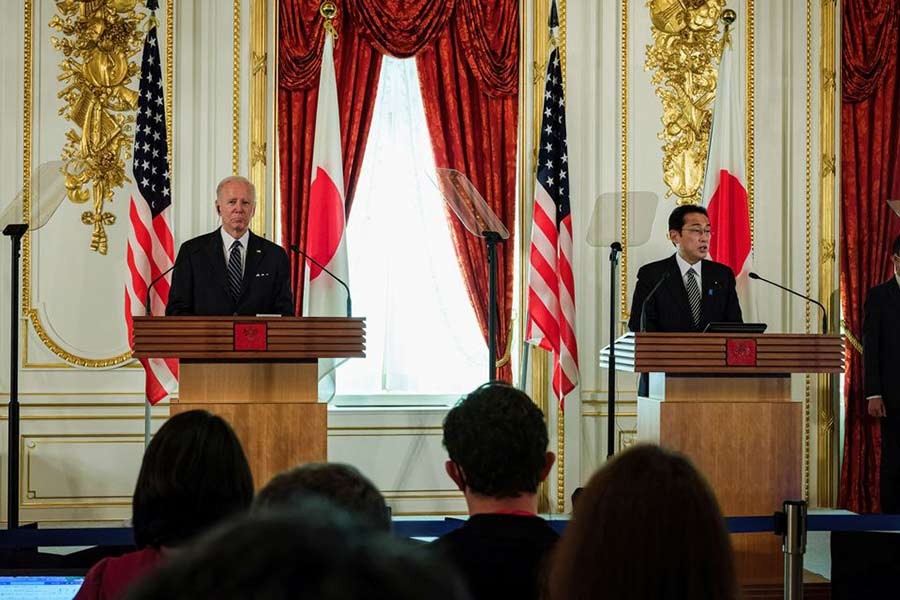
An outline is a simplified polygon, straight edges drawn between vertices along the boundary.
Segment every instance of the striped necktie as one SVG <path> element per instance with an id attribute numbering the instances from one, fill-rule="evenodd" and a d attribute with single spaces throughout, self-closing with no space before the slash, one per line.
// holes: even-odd
<path id="1" fill-rule="evenodd" d="M 233 298 L 236 302 L 240 295 L 242 280 L 241 244 L 239 240 L 235 240 L 231 246 L 229 258 L 227 268 L 228 288 Z"/>
<path id="2" fill-rule="evenodd" d="M 699 326 L 701 317 L 701 293 L 699 285 L 697 281 L 697 273 L 693 268 L 689 268 L 685 277 L 685 285 L 691 309 L 693 321 L 695 327 Z"/>

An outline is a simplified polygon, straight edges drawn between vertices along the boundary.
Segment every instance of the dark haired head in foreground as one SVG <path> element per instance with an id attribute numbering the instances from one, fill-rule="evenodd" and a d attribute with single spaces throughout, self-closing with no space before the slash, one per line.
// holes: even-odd
<path id="1" fill-rule="evenodd" d="M 538 486 L 546 477 L 555 457 L 547 451 L 548 435 L 542 412 L 525 393 L 505 383 L 489 383 L 481 386 L 467 396 L 447 414 L 443 427 L 443 441 L 448 453 L 447 471 L 462 491 L 484 497 L 505 499 L 536 493 Z"/>
<path id="2" fill-rule="evenodd" d="M 76 598 L 82 600 L 97 598 L 118 598 L 131 583 L 156 567 L 171 548 L 180 546 L 229 517 L 248 508 L 253 498 L 253 481 L 242 446 L 229 424 L 221 418 L 203 410 L 193 410 L 174 415 L 160 428 L 145 451 L 135 488 L 133 503 L 133 528 L 136 543 L 140 550 L 98 562 L 89 571 Z"/>
<path id="3" fill-rule="evenodd" d="M 525 393 L 503 383 L 481 385 L 449 412 L 444 422 L 444 444 L 449 455 L 446 468 L 448 474 L 464 494 L 470 517 L 463 526 L 434 542 L 434 547 L 452 559 L 462 572 L 475 599 L 511 598 L 526 600 L 538 598 L 543 579 L 545 559 L 559 537 L 543 519 L 537 516 L 538 486 L 546 477 L 554 461 L 553 453 L 547 452 L 548 434 L 542 413 Z"/>
<path id="4" fill-rule="evenodd" d="M 463 600 L 467 597 L 458 576 L 446 565 L 420 551 L 420 547 L 362 525 L 350 516 L 322 501 L 306 501 L 289 511 L 259 512 L 234 520 L 205 537 L 136 587 L 127 597 L 131 600 L 192 600 L 202 598 L 276 600 L 301 598 L 305 600 L 421 600 Z"/>
<path id="5" fill-rule="evenodd" d="M 249 507 L 254 493 L 252 475 L 241 444 L 230 425 L 222 418 L 202 410 L 193 410 L 174 415 L 159 429 L 146 450 L 136 484 L 133 500 L 133 523 L 135 539 L 138 547 L 176 546 L 232 515 Z"/>
<path id="6" fill-rule="evenodd" d="M 554 554 L 550 580 L 550 599 L 555 600 L 609 599 L 624 600 L 689 600 L 700 598 L 711 600 L 732 600 L 739 597 L 729 536 L 714 494 L 703 477 L 685 457 L 648 444 L 626 450 L 593 476 L 579 499 L 578 508 Z"/>
<path id="7" fill-rule="evenodd" d="M 254 503 L 254 510 L 267 510 L 281 508 L 288 508 L 312 496 L 319 496 L 350 513 L 369 526 L 382 531 L 391 531 L 391 519 L 384 498 L 373 483 L 352 466 L 339 463 L 308 463 L 278 474 L 258 493 Z"/>

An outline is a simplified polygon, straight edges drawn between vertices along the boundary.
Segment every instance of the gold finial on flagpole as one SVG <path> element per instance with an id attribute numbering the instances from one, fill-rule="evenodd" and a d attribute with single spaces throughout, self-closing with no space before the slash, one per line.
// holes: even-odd
<path id="1" fill-rule="evenodd" d="M 319 11 L 321 15 L 325 20 L 324 27 L 327 32 L 331 33 L 333 39 L 336 43 L 338 36 L 333 23 L 337 13 L 337 7 L 336 3 L 330 0 L 325 0 L 320 5 Z"/>
<path id="2" fill-rule="evenodd" d="M 731 45 L 731 39 L 730 28 L 736 19 L 737 17 L 736 12 L 732 9 L 726 9 L 722 11 L 721 19 L 725 25 L 722 40 L 722 51 L 724 51 L 725 47 Z"/>

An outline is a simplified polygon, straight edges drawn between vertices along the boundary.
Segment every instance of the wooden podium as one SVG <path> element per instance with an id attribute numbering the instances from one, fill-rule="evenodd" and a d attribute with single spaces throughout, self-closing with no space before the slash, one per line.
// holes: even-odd
<path id="1" fill-rule="evenodd" d="M 365 320 L 356 318 L 230 317 L 191 317 L 135 317 L 133 346 L 135 358 L 176 358 L 180 359 L 178 396 L 171 401 L 170 410 L 172 414 L 195 409 L 204 409 L 223 417 L 231 424 L 243 444 L 257 487 L 262 487 L 277 473 L 304 462 L 325 461 L 327 457 L 327 405 L 318 402 L 318 358 L 365 357 Z"/>
<path id="2" fill-rule="evenodd" d="M 753 334 L 629 333 L 615 342 L 616 370 L 649 373 L 649 397 L 638 397 L 638 441 L 655 443 L 689 456 L 709 481 L 726 516 L 768 515 L 781 510 L 783 500 L 802 499 L 803 406 L 791 398 L 791 373 L 839 373 L 843 371 L 844 342 L 840 336 L 775 334 Z M 781 578 L 781 538 L 770 534 L 744 534 L 732 536 L 742 582 Z M 608 346 L 601 351 L 601 366 L 608 367 Z"/>

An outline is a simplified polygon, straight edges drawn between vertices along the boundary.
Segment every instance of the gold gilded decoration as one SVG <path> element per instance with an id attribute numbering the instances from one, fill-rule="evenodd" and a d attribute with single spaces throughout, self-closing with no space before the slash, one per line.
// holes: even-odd
<path id="1" fill-rule="evenodd" d="M 860 341 L 849 329 L 845 320 L 841 318 L 840 323 L 841 331 L 844 336 L 851 346 L 857 353 L 861 355 L 863 351 L 862 345 Z"/>
<path id="2" fill-rule="evenodd" d="M 838 296 L 835 292 L 836 268 L 835 254 L 836 240 L 835 216 L 836 192 L 835 160 L 836 152 L 835 113 L 836 98 L 834 81 L 836 48 L 835 35 L 836 9 L 835 1 L 821 3 L 820 32 L 820 54 L 822 78 L 819 91 L 820 109 L 819 137 L 821 146 L 821 157 L 819 197 L 819 233 L 820 239 L 818 285 L 819 296 L 829 309 L 829 331 L 837 330 L 836 317 L 839 313 Z M 817 395 L 817 405 L 819 418 L 817 456 L 817 492 L 818 506 L 825 507 L 835 506 L 837 497 L 840 442 L 834 423 L 838 412 L 838 376 L 831 374 L 820 374 L 818 378 Z"/>
<path id="3" fill-rule="evenodd" d="M 269 129 L 268 124 L 268 62 L 269 55 L 267 48 L 269 40 L 268 31 L 269 11 L 268 0 L 252 0 L 250 10 L 250 58 L 249 91 L 249 136 L 248 177 L 254 185 L 257 195 L 257 209 L 251 223 L 251 229 L 261 236 L 266 236 L 267 231 L 274 234 L 274 227 L 266 229 L 269 213 L 277 213 L 277 210 L 270 210 L 269 202 L 268 177 L 267 157 Z"/>
<path id="4" fill-rule="evenodd" d="M 65 56 L 60 65 L 59 79 L 66 84 L 57 95 L 66 102 L 59 112 L 78 127 L 68 130 L 62 154 L 68 199 L 77 204 L 91 203 L 92 209 L 82 213 L 81 222 L 93 227 L 90 249 L 105 255 L 108 248 L 105 228 L 115 223 L 115 215 L 104 210 L 105 203 L 113 200 L 113 190 L 128 181 L 125 172 L 125 159 L 129 159 L 132 142 L 131 127 L 139 93 L 128 87 L 140 69 L 139 64 L 130 60 L 142 47 L 144 32 L 139 26 L 145 15 L 135 11 L 136 0 L 95 0 L 91 1 L 63 0 L 57 3 L 58 14 L 51 19 L 49 26 L 68 37 L 51 39 L 53 46 Z"/>
<path id="5" fill-rule="evenodd" d="M 327 0 L 322 2 L 319 9 L 320 14 L 325 20 L 324 27 L 327 32 L 331 34 L 333 40 L 336 43 L 338 39 L 338 34 L 334 26 L 333 21 L 337 13 L 337 7 L 334 1 Z"/>
<path id="6" fill-rule="evenodd" d="M 745 170 L 747 177 L 746 184 L 750 224 L 751 248 L 755 248 L 755 7 L 754 0 L 746 0 L 744 17 L 746 36 L 745 44 L 746 54 L 746 145 Z"/>
<path id="7" fill-rule="evenodd" d="M 811 250 L 812 246 L 811 219 L 811 167 L 812 163 L 811 134 L 812 129 L 811 122 L 811 5 L 810 0 L 806 0 L 805 13 L 805 152 L 804 157 L 805 171 L 804 175 L 805 205 L 805 294 L 811 297 Z M 804 462 L 803 469 L 804 497 L 808 502 L 810 498 L 810 476 L 809 459 L 811 438 L 810 434 L 811 418 L 811 375 L 807 373 L 804 377 Z M 811 331 L 810 303 L 805 304 L 805 331 L 808 335 Z"/>
<path id="8" fill-rule="evenodd" d="M 647 47 L 646 70 L 654 70 L 651 80 L 663 104 L 663 131 L 658 135 L 663 142 L 663 179 L 668 189 L 667 196 L 676 195 L 678 204 L 699 203 L 705 171 L 712 115 L 711 105 L 715 95 L 717 72 L 716 65 L 721 54 L 722 42 L 718 34 L 718 23 L 725 0 L 651 0 L 649 4 L 654 44 Z"/>
<path id="9" fill-rule="evenodd" d="M 620 275 L 620 314 L 623 321 L 628 319 L 629 315 L 628 304 L 628 204 L 627 200 L 628 182 L 628 38 L 628 21 L 629 5 L 628 0 L 621 0 L 620 39 L 620 70 L 620 88 L 621 92 L 620 101 L 621 113 L 620 132 L 621 138 L 620 161 L 620 188 L 621 207 L 620 230 L 622 249 Z"/>
<path id="10" fill-rule="evenodd" d="M 22 369 L 69 368 L 73 365 L 86 368 L 130 367 L 131 351 L 113 357 L 97 359 L 78 356 L 63 349 L 47 332 L 33 303 L 32 290 L 32 277 L 33 271 L 31 234 L 26 234 L 22 241 L 22 316 L 30 322 L 34 332 L 45 346 L 66 363 L 35 363 L 28 360 L 28 335 L 22 336 Z M 23 56 L 23 155 L 22 168 L 23 212 L 25 220 L 30 222 L 32 217 L 32 199 L 31 176 L 33 156 L 33 47 L 33 0 L 24 0 Z M 166 0 L 166 78 L 167 86 L 166 93 L 167 103 L 171 105 L 173 69 L 174 17 L 174 0 Z M 118 0 L 113 4 L 120 7 L 136 5 L 132 0 Z M 169 139 L 171 139 L 171 111 L 167 112 Z M 170 155 L 175 145 L 170 144 Z M 103 0 L 94 0 L 93 4 L 97 4 Z"/>
<path id="11" fill-rule="evenodd" d="M 533 63 L 533 84 L 539 84 L 543 82 L 544 75 L 543 74 L 545 70 L 546 66 L 546 62 L 534 60 Z"/>
<path id="12" fill-rule="evenodd" d="M 232 175 L 239 175 L 240 143 L 240 84 L 241 62 L 240 58 L 241 44 L 241 0 L 233 0 L 233 44 L 232 48 L 233 56 L 232 107 Z"/>

